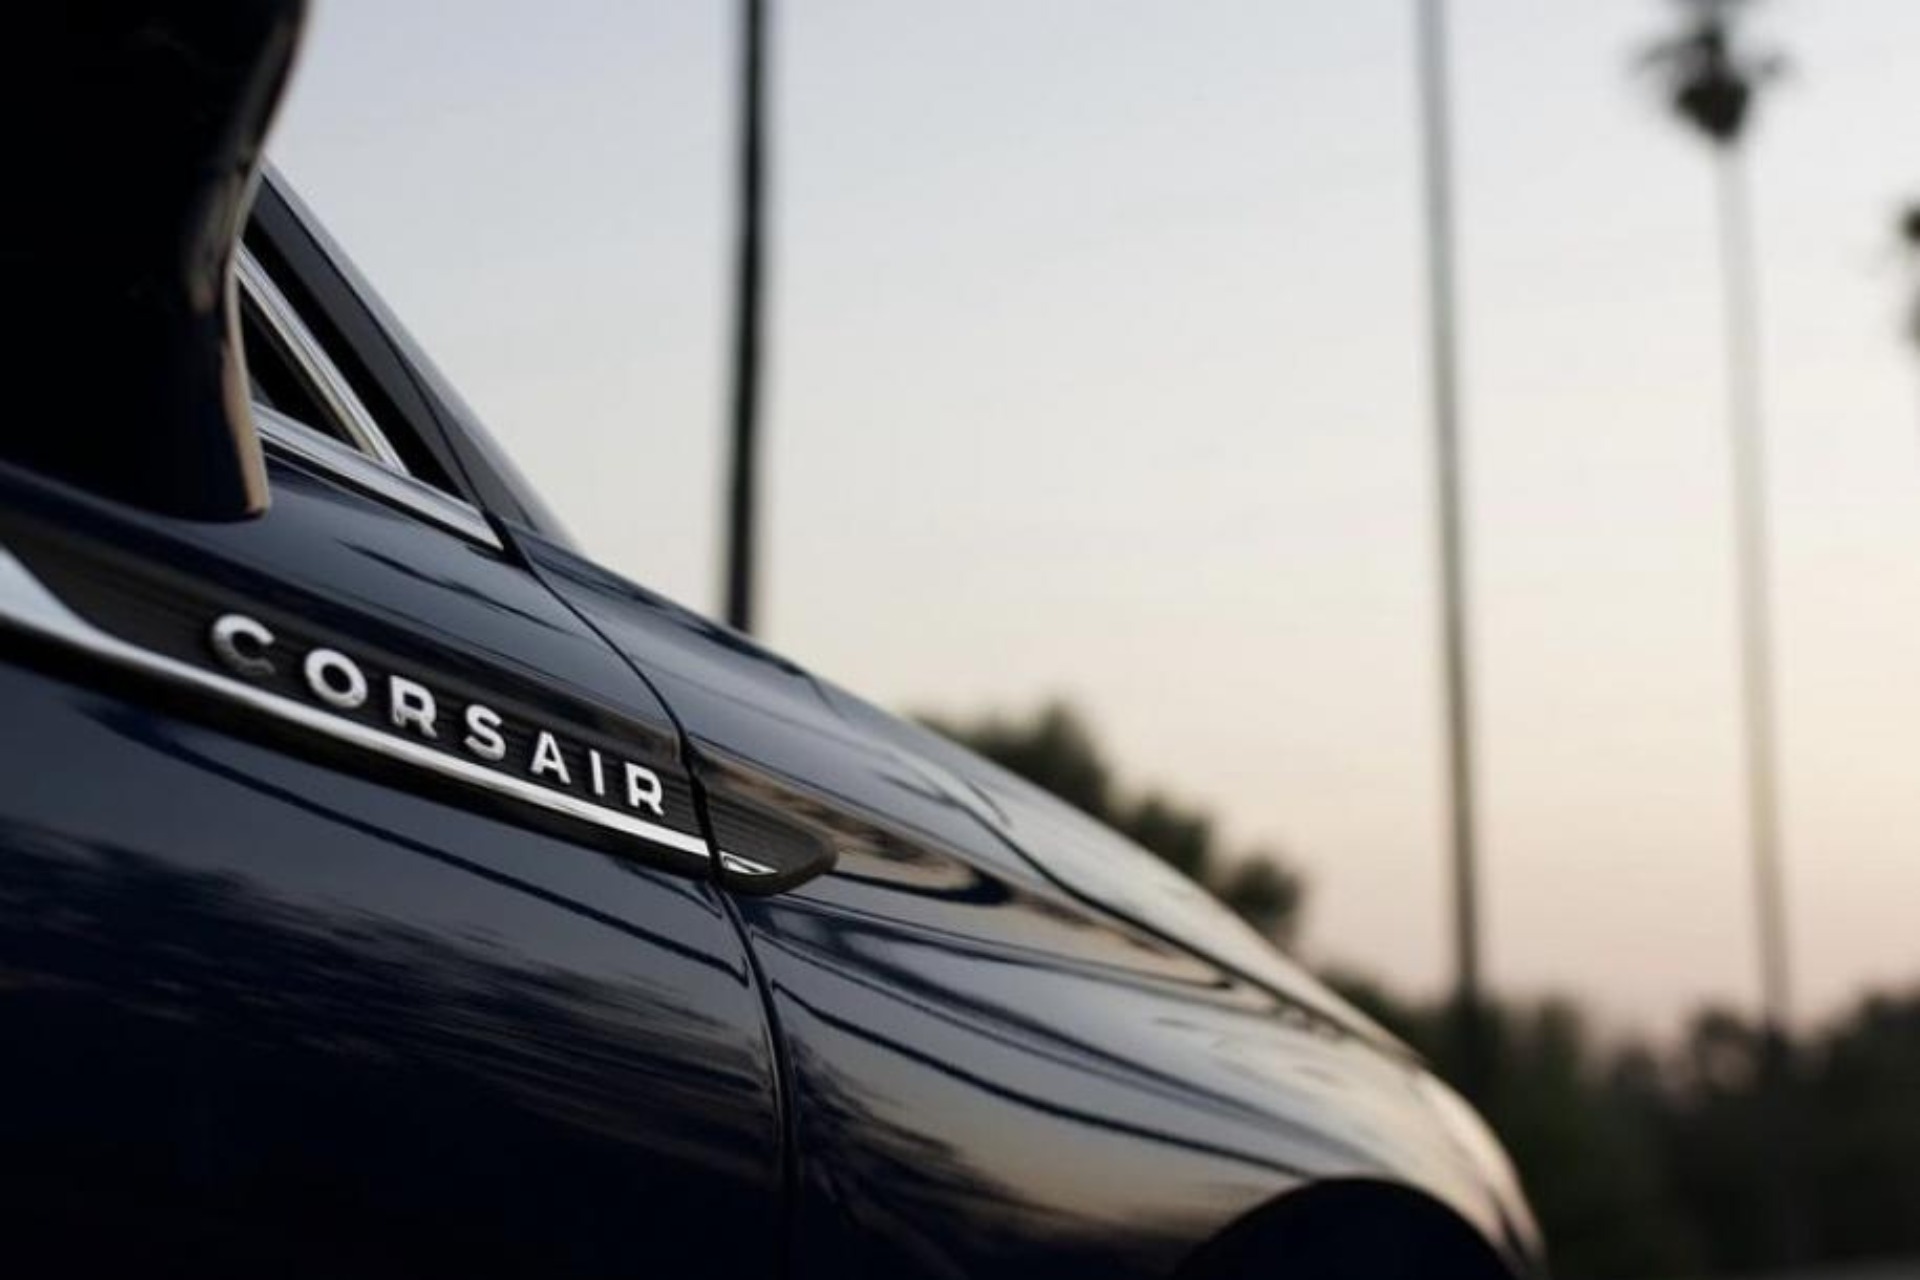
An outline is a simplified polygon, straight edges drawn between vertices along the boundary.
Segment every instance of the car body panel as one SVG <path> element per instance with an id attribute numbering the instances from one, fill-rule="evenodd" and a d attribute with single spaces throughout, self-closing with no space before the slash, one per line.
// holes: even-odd
<path id="1" fill-rule="evenodd" d="M 0 1014 L 10 1048 L 0 1059 L 0 1137 L 14 1260 L 61 1258 L 83 1270 L 155 1257 L 195 1258 L 194 1274 L 628 1274 L 638 1239 L 658 1259 L 756 1276 L 776 1267 L 783 1210 L 782 1127 L 773 1044 L 740 930 L 700 861 L 693 875 L 634 848 L 612 853 L 434 791 L 382 765 L 313 754 L 270 722 L 194 699 L 157 699 L 10 629 L 0 636 L 0 767 L 14 779 L 0 813 Z M 651 692 L 575 616 L 500 552 L 404 517 L 307 470 L 276 461 L 269 513 L 246 524 L 206 524 L 146 516 L 0 469 L 0 541 L 100 623 L 157 650 L 184 649 L 215 608 L 236 608 L 475 685 L 554 724 L 610 732 L 664 770 L 678 769 L 677 735 Z M 684 777 L 669 820 L 699 830 Z M 116 604 L 120 579 L 150 588 Z"/>

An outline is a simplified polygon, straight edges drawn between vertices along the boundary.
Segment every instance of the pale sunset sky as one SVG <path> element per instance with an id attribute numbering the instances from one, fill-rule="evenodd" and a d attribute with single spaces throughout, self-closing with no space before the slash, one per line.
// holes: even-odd
<path id="1" fill-rule="evenodd" d="M 1279 848 L 1312 879 L 1305 953 L 1430 993 L 1448 976 L 1429 445 L 1412 46 L 1408 0 L 792 0 L 774 5 L 776 148 L 763 635 L 777 649 L 895 709 L 1018 711 L 1060 695 L 1089 713 L 1127 777 L 1204 802 L 1235 845 Z M 1458 0 L 1453 7 L 1467 438 L 1489 972 L 1505 992 L 1578 994 L 1615 1026 L 1661 1028 L 1705 999 L 1753 1005 L 1756 981 L 1741 795 L 1719 292 L 1709 156 L 1666 118 L 1633 60 L 1680 12 L 1655 0 Z M 703 612 L 717 607 L 735 5 L 717 0 L 322 0 L 273 155 L 596 557 Z M 1791 60 L 1753 135 L 1774 520 L 1785 826 L 1798 1017 L 1821 1019 L 1864 987 L 1920 979 L 1920 361 L 1900 333 L 1912 282 L 1892 234 L 1897 208 L 1920 194 L 1920 6 L 1909 0 L 1774 0 L 1752 34 Z"/>

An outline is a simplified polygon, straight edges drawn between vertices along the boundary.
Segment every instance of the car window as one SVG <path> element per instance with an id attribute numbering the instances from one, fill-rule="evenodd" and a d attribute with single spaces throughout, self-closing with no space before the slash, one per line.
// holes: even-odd
<path id="1" fill-rule="evenodd" d="M 308 470 L 319 470 L 333 480 L 482 544 L 498 546 L 497 536 L 477 508 L 428 479 L 412 472 L 386 433 L 277 285 L 257 260 L 243 248 L 238 262 L 241 326 L 256 427 L 267 451 Z"/>
<path id="2" fill-rule="evenodd" d="M 237 266 L 241 300 L 241 328 L 253 400 L 276 412 L 261 423 L 269 446 L 293 424 L 326 437 L 401 475 L 410 474 L 396 449 L 283 292 L 257 260 L 243 248 Z"/>
<path id="3" fill-rule="evenodd" d="M 257 306 L 250 297 L 243 297 L 241 307 L 242 342 L 245 351 L 252 400 L 311 429 L 329 435 L 344 444 L 350 444 L 344 433 L 336 428 L 296 366 L 277 346 Z"/>

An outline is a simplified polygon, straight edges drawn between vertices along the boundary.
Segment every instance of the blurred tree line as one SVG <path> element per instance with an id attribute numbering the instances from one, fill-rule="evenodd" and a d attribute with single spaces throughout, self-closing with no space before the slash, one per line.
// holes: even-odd
<path id="1" fill-rule="evenodd" d="M 1703 1010 L 1672 1044 L 1616 1043 L 1600 1037 L 1576 1003 L 1564 999 L 1494 1003 L 1487 1014 L 1487 1081 L 1478 1102 L 1517 1163 L 1546 1233 L 1557 1276 L 1630 1279 L 1762 1272 L 1793 1263 L 1885 1258 L 1920 1253 L 1920 988 L 1903 994 L 1869 996 L 1832 1023 L 1798 1037 L 1786 1058 L 1784 1081 L 1764 1079 L 1768 1038 L 1759 1023 L 1723 1009 Z M 1304 879 L 1264 850 L 1226 854 L 1205 811 L 1160 792 L 1124 790 L 1083 719 L 1056 702 L 1023 719 L 991 715 L 964 722 L 930 719 L 928 723 L 1114 827 L 1202 883 L 1278 944 L 1295 937 L 1305 900 Z M 1443 1001 L 1412 1001 L 1359 974 L 1325 974 L 1333 986 L 1420 1051 L 1444 1077 L 1458 1075 L 1457 1026 Z M 1781 1153 L 1794 1163 L 1784 1174 L 1798 1221 L 1791 1233 L 1763 1229 L 1780 1213 Z M 1783 1240 L 1796 1240 L 1801 1257 L 1782 1257 Z"/>
<path id="2" fill-rule="evenodd" d="M 1480 1106 L 1515 1158 L 1545 1230 L 1558 1276 L 1636 1278 L 1763 1273 L 1791 1265 L 1900 1257 L 1920 1253 L 1920 991 L 1866 997 L 1839 1019 L 1794 1041 L 1782 1081 L 1765 1081 L 1766 1034 L 1759 1022 L 1720 1008 L 1699 1012 L 1673 1044 L 1609 1043 L 1596 1036 L 1577 1005 L 1567 1000 L 1495 1003 L 1490 1012 L 1490 1075 Z M 1444 1006 L 1406 1001 L 1361 978 L 1332 975 L 1335 986 L 1425 1054 L 1444 1077 L 1457 1063 Z M 1776 1229 L 1781 1157 L 1795 1223 L 1789 1234 Z M 1800 1257 L 1782 1256 L 1782 1239 L 1797 1241 Z"/>

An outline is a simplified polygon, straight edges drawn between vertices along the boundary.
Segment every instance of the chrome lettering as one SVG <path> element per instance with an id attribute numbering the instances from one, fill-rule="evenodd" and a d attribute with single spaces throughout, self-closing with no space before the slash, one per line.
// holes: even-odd
<path id="1" fill-rule="evenodd" d="M 274 632 L 260 621 L 241 613 L 218 615 L 207 631 L 207 644 L 220 665 L 238 675 L 258 680 L 273 676 L 279 670 L 271 654 L 280 644 Z M 609 804 L 619 806 L 610 770 L 619 769 L 624 779 L 624 807 L 665 818 L 665 788 L 656 771 L 578 743 L 587 765 L 580 789 Z M 306 653 L 300 664 L 305 686 L 315 700 L 339 711 L 357 711 L 368 704 L 371 692 L 369 676 L 355 660 L 335 649 L 317 646 Z M 386 683 L 386 718 L 393 729 L 437 741 L 440 706 L 435 692 L 425 684 L 401 675 L 374 673 Z M 461 705 L 457 723 L 461 750 L 483 761 L 503 762 L 509 754 L 509 737 L 503 716 L 478 702 Z M 569 791 L 575 787 L 561 740 L 551 731 L 535 730 L 526 773 Z"/>
<path id="2" fill-rule="evenodd" d="M 468 705 L 464 717 L 468 732 L 462 744 L 476 756 L 491 761 L 500 761 L 506 756 L 506 742 L 499 731 L 502 723 L 499 715 L 484 705 L 476 703 Z"/>
<path id="3" fill-rule="evenodd" d="M 357 709 L 365 703 L 368 695 L 368 686 L 365 676 L 357 665 L 343 654 L 329 648 L 316 648 L 308 653 L 303 665 L 307 685 L 315 696 L 332 707 L 343 710 Z"/>
<path id="4" fill-rule="evenodd" d="M 252 618 L 237 614 L 226 614 L 216 620 L 210 629 L 209 642 L 215 654 L 225 665 L 238 674 L 254 678 L 264 678 L 274 674 L 275 666 L 264 654 L 274 643 L 275 637 L 267 627 Z"/>
<path id="5" fill-rule="evenodd" d="M 435 726 L 437 707 L 432 693 L 425 686 L 404 677 L 390 675 L 388 681 L 390 721 L 395 728 L 414 727 L 426 738 L 438 738 Z"/>
<path id="6" fill-rule="evenodd" d="M 543 730 L 538 734 L 529 772 L 534 775 L 550 774 L 558 779 L 561 784 L 571 786 L 571 778 L 557 742 L 551 733 Z"/>
<path id="7" fill-rule="evenodd" d="M 650 809 L 656 816 L 664 817 L 662 784 L 655 772 L 630 762 L 625 762 L 625 772 L 627 784 L 627 801 L 630 807 Z"/>

